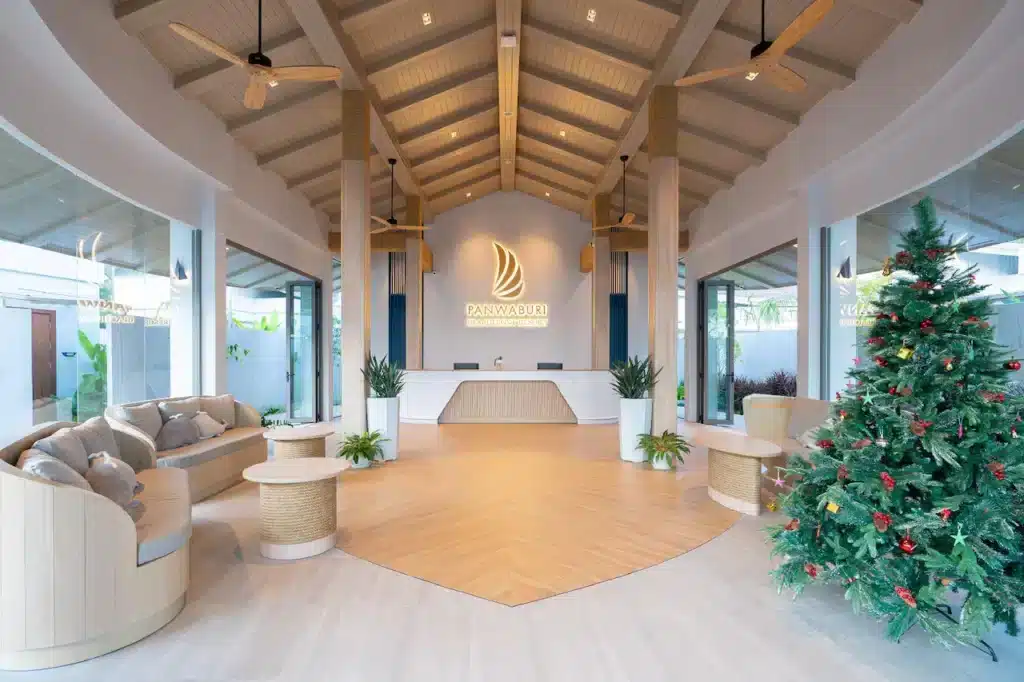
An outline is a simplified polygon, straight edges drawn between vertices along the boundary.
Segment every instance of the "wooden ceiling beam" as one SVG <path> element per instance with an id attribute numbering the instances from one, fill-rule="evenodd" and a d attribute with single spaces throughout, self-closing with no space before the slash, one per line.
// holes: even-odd
<path id="1" fill-rule="evenodd" d="M 243 72 L 236 66 L 222 59 L 216 59 L 214 62 L 187 72 L 174 79 L 174 87 L 186 97 L 195 97 L 228 84 Z M 305 39 L 305 35 L 301 29 L 295 29 L 265 41 L 264 46 L 264 52 L 273 59 L 276 51 Z M 241 56 L 257 50 L 254 44 L 251 50 L 246 50 Z"/>
<path id="2" fill-rule="evenodd" d="M 594 178 L 589 176 L 584 175 L 577 169 L 568 167 L 554 161 L 524 151 L 520 149 L 517 155 L 523 160 L 528 161 L 555 172 L 562 174 L 589 185 L 594 182 Z"/>
<path id="3" fill-rule="evenodd" d="M 336 172 L 340 172 L 341 159 L 316 168 L 290 179 L 286 179 L 286 185 L 287 189 L 294 189 L 309 184 L 329 175 Z M 371 185 L 389 179 L 390 173 L 386 170 L 371 177 Z M 340 182 L 338 191 L 340 192 Z"/>
<path id="4" fill-rule="evenodd" d="M 489 129 L 464 138 L 458 138 L 422 156 L 412 159 L 412 166 L 417 167 L 434 162 L 456 153 L 463 149 L 495 137 L 496 133 L 495 129 Z"/>
<path id="5" fill-rule="evenodd" d="M 441 33 L 434 34 L 428 39 L 400 49 L 393 53 L 379 58 L 366 64 L 366 73 L 369 78 L 384 72 L 401 67 L 416 59 L 448 49 L 456 49 L 459 44 L 485 30 L 492 29 L 496 17 L 490 15 Z"/>
<path id="6" fill-rule="evenodd" d="M 547 104 L 533 100 L 526 100 L 519 105 L 522 109 L 543 117 L 561 126 L 571 128 L 607 141 L 614 142 L 618 135 L 618 130 L 592 122 L 571 113 L 565 112 Z"/>
<path id="7" fill-rule="evenodd" d="M 593 197 L 600 193 L 610 191 L 620 174 L 618 158 L 623 155 L 633 157 L 647 136 L 648 124 L 647 102 L 655 85 L 666 85 L 685 75 L 730 4 L 730 0 L 684 0 L 679 17 L 668 32 L 656 57 L 652 72 L 627 110 L 629 114 L 617 139 L 616 149 L 605 164 L 590 194 L 585 215 L 589 215 Z"/>
<path id="8" fill-rule="evenodd" d="M 921 4 L 920 0 L 851 0 L 852 4 L 875 13 L 903 23 L 908 23 L 921 8 Z"/>
<path id="9" fill-rule="evenodd" d="M 556 137 L 548 135 L 540 131 L 533 131 L 526 129 L 519 133 L 525 138 L 561 151 L 596 165 L 602 165 L 605 163 L 604 159 L 594 155 L 590 152 Z"/>
<path id="10" fill-rule="evenodd" d="M 501 158 L 492 151 L 488 151 L 475 157 L 462 161 L 451 167 L 421 180 L 421 186 L 426 188 L 435 183 L 446 178 L 467 170 Z"/>
<path id="11" fill-rule="evenodd" d="M 558 192 L 585 202 L 587 198 L 586 194 L 577 191 L 522 169 L 517 169 L 516 175 Z"/>
<path id="12" fill-rule="evenodd" d="M 370 139 L 374 147 L 382 157 L 398 159 L 395 171 L 396 183 L 404 195 L 421 196 L 422 192 L 409 164 L 397 143 L 397 135 L 393 126 L 382 114 L 383 107 L 379 95 L 368 79 L 366 70 L 353 39 L 342 29 L 342 23 L 338 21 L 339 11 L 333 0 L 283 0 L 311 43 L 318 57 L 326 64 L 338 66 L 343 73 L 337 87 L 351 90 L 360 89 L 364 91 L 370 106 Z M 429 206 L 424 202 L 423 210 L 429 214 Z"/>
<path id="13" fill-rule="evenodd" d="M 506 191 L 514 190 L 519 100 L 519 72 L 520 68 L 521 30 L 523 17 L 522 0 L 495 0 L 496 20 L 499 105 L 499 142 L 500 146 L 502 189 Z M 514 38 L 514 46 L 506 47 L 502 46 L 502 39 L 505 35 Z"/>
<path id="14" fill-rule="evenodd" d="M 528 33 L 534 33 L 543 35 L 564 47 L 579 50 L 587 54 L 587 56 L 646 77 L 654 68 L 654 64 L 645 58 L 613 46 L 603 41 L 599 41 L 584 35 L 579 34 L 542 20 L 533 16 L 526 15 L 523 19 L 523 25 Z"/>
<path id="15" fill-rule="evenodd" d="M 457 184 L 440 192 L 430 197 L 431 201 L 436 201 L 442 198 L 474 187 L 480 184 L 500 178 L 501 174 L 500 170 L 495 170 L 480 176 L 476 177 Z"/>
<path id="16" fill-rule="evenodd" d="M 338 17 L 338 22 L 365 25 L 383 16 L 388 12 L 410 2 L 407 0 L 359 0 L 340 10 Z"/>
<path id="17" fill-rule="evenodd" d="M 610 88 L 588 82 L 568 74 L 557 72 L 536 64 L 522 64 L 519 72 L 571 91 L 575 94 L 583 96 L 600 103 L 628 112 L 633 108 L 634 99 Z"/>
<path id="18" fill-rule="evenodd" d="M 274 116 L 294 106 L 304 103 L 331 92 L 337 92 L 336 86 L 332 83 L 319 83 L 314 84 L 300 92 L 289 97 L 286 97 L 266 106 L 262 109 L 248 112 L 226 122 L 226 131 L 233 134 Z M 340 110 L 340 103 L 337 108 Z"/>
<path id="19" fill-rule="evenodd" d="M 756 163 L 763 163 L 766 159 L 767 153 L 761 150 L 729 137 L 720 134 L 700 126 L 685 122 L 679 122 L 679 131 L 702 139 L 745 156 Z"/>
<path id="20" fill-rule="evenodd" d="M 494 99 L 489 99 L 478 104 L 451 112 L 446 115 L 432 119 L 421 125 L 400 134 L 399 139 L 399 144 L 405 145 L 420 139 L 440 132 L 447 128 L 453 128 L 485 113 L 496 111 L 499 105 L 498 101 Z"/>
<path id="21" fill-rule="evenodd" d="M 382 102 L 381 114 L 385 116 L 391 116 L 405 109 L 425 103 L 434 98 L 442 96 L 450 92 L 467 88 L 478 81 L 493 76 L 497 67 L 492 62 L 471 68 L 407 91 Z"/>
<path id="22" fill-rule="evenodd" d="M 736 105 L 760 115 L 770 118 L 794 128 L 800 124 L 800 115 L 795 112 L 787 111 L 743 94 L 731 92 L 719 85 L 709 84 L 703 84 L 692 89 L 702 91 L 724 101 Z"/>
<path id="23" fill-rule="evenodd" d="M 851 84 L 856 78 L 856 69 L 847 66 L 839 62 L 814 53 L 798 46 L 792 48 L 786 52 L 786 60 L 795 64 L 803 77 L 808 77 L 807 69 L 812 69 L 818 72 L 827 81 L 829 86 L 835 89 L 841 89 Z M 735 45 L 738 52 L 741 45 L 748 58 L 750 48 L 760 42 L 760 36 L 757 32 L 723 21 L 718 24 L 715 29 L 717 34 L 727 39 Z"/>
<path id="24" fill-rule="evenodd" d="M 647 8 L 657 10 L 667 15 L 678 19 L 682 15 L 683 7 L 679 0 L 632 0 L 636 3 Z"/>
<path id="25" fill-rule="evenodd" d="M 115 17 L 128 35 L 136 36 L 149 28 L 170 22 L 176 15 L 180 14 L 182 9 L 180 0 L 126 0 L 113 7 Z"/>
<path id="26" fill-rule="evenodd" d="M 291 141 L 274 149 L 256 156 L 257 165 L 263 166 L 290 155 L 304 150 L 327 141 L 341 135 L 344 126 L 338 124 Z"/>

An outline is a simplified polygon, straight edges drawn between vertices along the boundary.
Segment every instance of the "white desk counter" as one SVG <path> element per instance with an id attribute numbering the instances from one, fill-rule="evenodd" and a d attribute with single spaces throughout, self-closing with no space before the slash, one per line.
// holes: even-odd
<path id="1" fill-rule="evenodd" d="M 533 371 L 501 370 L 413 370 L 406 373 L 405 388 L 401 395 L 400 420 L 407 423 L 566 423 L 593 424 L 616 423 L 618 419 L 619 401 L 612 388 L 610 374 L 605 370 L 547 370 Z"/>

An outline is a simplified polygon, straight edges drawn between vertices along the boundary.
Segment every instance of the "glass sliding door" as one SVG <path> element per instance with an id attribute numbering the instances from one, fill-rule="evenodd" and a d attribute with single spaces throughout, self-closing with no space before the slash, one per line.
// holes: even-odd
<path id="1" fill-rule="evenodd" d="M 289 365 L 287 370 L 288 390 L 288 416 L 291 421 L 298 422 L 314 421 L 316 417 L 318 374 L 317 329 L 316 316 L 318 293 L 318 284 L 314 282 L 292 282 L 286 286 L 286 335 L 288 340 Z"/>
<path id="2" fill-rule="evenodd" d="M 701 283 L 701 319 L 703 327 L 703 351 L 701 359 L 702 411 L 703 422 L 709 424 L 732 424 L 734 415 L 734 400 L 735 286 L 733 282 L 721 280 L 709 280 Z"/>

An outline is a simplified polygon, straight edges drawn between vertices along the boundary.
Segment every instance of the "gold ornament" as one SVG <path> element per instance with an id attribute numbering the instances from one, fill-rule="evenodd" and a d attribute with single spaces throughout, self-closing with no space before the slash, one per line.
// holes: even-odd
<path id="1" fill-rule="evenodd" d="M 830 501 L 826 506 L 827 511 L 832 513 L 836 513 L 840 510 L 840 506 L 834 502 Z"/>
<path id="2" fill-rule="evenodd" d="M 914 349 L 904 346 L 897 353 L 898 357 L 903 360 L 909 360 L 914 355 Z"/>
<path id="3" fill-rule="evenodd" d="M 768 511 L 773 512 L 777 511 L 778 507 L 776 499 L 772 499 L 767 502 L 766 507 Z"/>
<path id="4" fill-rule="evenodd" d="M 888 277 L 892 274 L 892 257 L 886 257 L 884 261 L 882 272 L 883 276 Z"/>
<path id="5" fill-rule="evenodd" d="M 951 372 L 954 368 L 954 366 L 952 362 L 947 362 L 944 367 L 946 372 Z"/>

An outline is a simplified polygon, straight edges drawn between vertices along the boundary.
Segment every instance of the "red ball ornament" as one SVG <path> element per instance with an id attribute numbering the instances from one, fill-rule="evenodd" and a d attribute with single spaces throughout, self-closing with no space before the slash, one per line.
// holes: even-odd
<path id="1" fill-rule="evenodd" d="M 874 512 L 873 517 L 874 526 L 879 532 L 883 532 L 887 531 L 891 523 L 891 516 L 881 512 Z"/>
<path id="2" fill-rule="evenodd" d="M 884 313 L 877 313 L 876 315 L 876 319 L 879 320 L 883 320 L 889 317 L 889 315 Z"/>
<path id="3" fill-rule="evenodd" d="M 911 284 L 909 288 L 913 290 L 918 290 L 918 291 L 931 289 L 932 283 L 926 280 L 919 280 Z"/>
<path id="4" fill-rule="evenodd" d="M 895 592 L 906 604 L 912 608 L 916 608 L 917 604 L 916 600 L 912 592 L 907 587 L 897 586 Z"/>
<path id="5" fill-rule="evenodd" d="M 909 533 L 900 540 L 899 545 L 898 545 L 900 549 L 909 554 L 913 553 L 917 546 L 910 537 Z"/>
<path id="6" fill-rule="evenodd" d="M 897 253 L 895 259 L 897 264 L 904 265 L 911 263 L 913 259 L 910 253 L 904 250 Z"/>
<path id="7" fill-rule="evenodd" d="M 930 319 L 926 319 L 920 323 L 920 328 L 923 330 L 935 327 L 934 326 L 934 322 Z"/>
<path id="8" fill-rule="evenodd" d="M 878 367 L 883 367 L 881 368 L 887 367 L 888 363 L 886 359 L 880 356 L 875 356 L 874 361 Z"/>
<path id="9" fill-rule="evenodd" d="M 1002 482 L 1005 478 L 1005 466 L 1002 462 L 994 461 L 988 464 L 987 467 L 996 479 Z"/>
<path id="10" fill-rule="evenodd" d="M 817 577 L 819 569 L 818 566 L 812 563 L 806 563 L 804 567 L 805 572 L 813 579 Z"/>
<path id="11" fill-rule="evenodd" d="M 851 448 L 856 449 L 862 449 L 870 445 L 872 441 L 869 439 L 865 438 L 854 442 L 851 444 Z"/>
<path id="12" fill-rule="evenodd" d="M 837 472 L 837 480 L 843 480 L 849 478 L 848 468 L 844 465 L 840 465 Z"/>
<path id="13" fill-rule="evenodd" d="M 834 441 L 830 439 L 821 439 L 816 442 L 816 445 L 820 448 L 825 449 L 829 449 L 834 447 Z"/>
<path id="14" fill-rule="evenodd" d="M 894 490 L 896 483 L 894 478 L 887 472 L 882 472 L 880 475 L 880 479 L 886 491 L 890 492 Z"/>
<path id="15" fill-rule="evenodd" d="M 879 346 L 884 345 L 885 342 L 883 337 L 871 337 L 867 339 L 867 343 L 871 345 L 877 345 Z"/>
<path id="16" fill-rule="evenodd" d="M 937 513 L 944 522 L 948 522 L 951 515 L 951 510 L 947 508 L 944 508 Z"/>
<path id="17" fill-rule="evenodd" d="M 927 428 L 932 425 L 932 421 L 922 420 L 914 420 L 910 426 L 911 430 L 916 436 L 921 437 L 925 435 Z"/>
<path id="18" fill-rule="evenodd" d="M 1006 369 L 1013 371 L 1018 371 L 1021 367 L 1021 362 L 1015 359 L 1008 361 L 1005 365 Z"/>
<path id="19" fill-rule="evenodd" d="M 927 249 L 926 252 L 926 257 L 930 260 L 936 260 L 939 255 L 943 252 L 943 249 Z"/>
<path id="20" fill-rule="evenodd" d="M 891 321 L 895 323 L 899 321 L 899 316 L 895 313 L 891 313 L 889 316 Z"/>
<path id="21" fill-rule="evenodd" d="M 977 324 L 981 321 L 979 317 L 972 315 L 967 318 L 962 324 L 966 325 L 970 325 Z"/>
<path id="22" fill-rule="evenodd" d="M 848 415 L 848 413 L 844 410 L 839 410 L 839 414 L 840 420 L 845 420 Z"/>
<path id="23" fill-rule="evenodd" d="M 1000 392 L 985 391 L 981 391 L 980 394 L 983 399 L 987 402 L 996 402 L 1001 403 L 1005 402 L 1005 394 Z"/>
<path id="24" fill-rule="evenodd" d="M 799 530 L 800 522 L 798 518 L 793 518 L 788 522 L 784 528 L 787 531 L 794 531 Z"/>
<path id="25" fill-rule="evenodd" d="M 897 391 L 897 389 L 895 386 L 891 386 L 888 390 L 889 394 L 892 395 L 896 395 Z"/>

